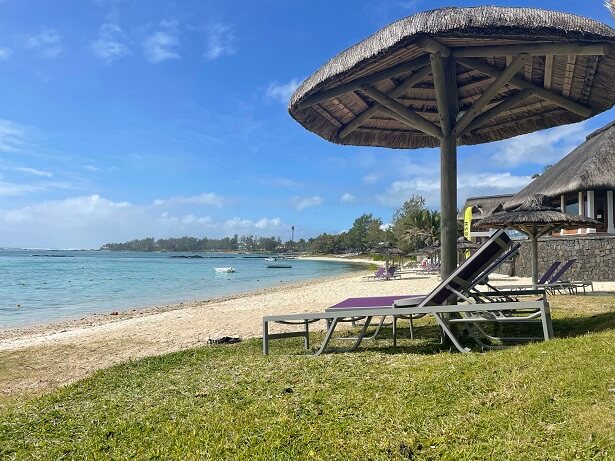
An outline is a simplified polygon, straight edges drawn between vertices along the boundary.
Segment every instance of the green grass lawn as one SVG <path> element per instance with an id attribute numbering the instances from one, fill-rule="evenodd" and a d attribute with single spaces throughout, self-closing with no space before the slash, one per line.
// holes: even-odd
<path id="1" fill-rule="evenodd" d="M 564 337 L 547 343 L 537 343 L 496 352 L 464 355 L 441 350 L 432 323 L 422 323 L 419 341 L 402 340 L 399 350 L 393 352 L 387 339 L 369 343 L 358 352 L 331 354 L 316 358 L 304 354 L 299 339 L 272 342 L 272 356 L 262 357 L 260 340 L 249 340 L 237 345 L 200 348 L 115 366 L 74 384 L 40 396 L 6 400 L 0 404 L 0 459 L 123 459 L 198 460 L 382 459 L 425 460 L 431 459 L 594 460 L 615 459 L 615 391 L 615 332 L 615 298 L 587 298 L 583 302 L 591 306 L 591 299 L 598 299 L 606 308 L 594 311 L 577 306 L 576 297 L 557 297 L 554 324 L 556 334 Z"/>

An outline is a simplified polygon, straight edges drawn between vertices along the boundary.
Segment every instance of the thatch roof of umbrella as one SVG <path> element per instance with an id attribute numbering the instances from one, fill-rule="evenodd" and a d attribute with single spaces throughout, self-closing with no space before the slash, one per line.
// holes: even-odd
<path id="1" fill-rule="evenodd" d="M 459 144 L 485 143 L 581 120 L 610 108 L 615 103 L 615 51 L 607 45 L 615 42 L 615 30 L 599 22 L 570 14 L 539 9 L 485 6 L 472 8 L 446 8 L 419 13 L 395 22 L 334 57 L 311 76 L 296 90 L 290 102 L 289 113 L 306 128 L 333 142 L 342 144 L 410 148 L 438 146 L 439 116 L 433 79 L 429 70 L 429 51 L 441 49 L 443 56 L 450 51 L 457 61 L 456 74 L 460 115 L 468 111 L 519 53 L 527 53 L 527 57 L 491 96 L 485 99 L 478 116 L 472 120 L 471 113 L 466 118 L 471 122 L 460 132 Z M 403 107 L 394 104 L 384 108 L 381 102 L 391 102 L 382 95 L 400 103 Z M 482 116 L 489 111 L 493 118 Z"/>
<path id="2" fill-rule="evenodd" d="M 586 141 L 575 149 L 505 203 L 505 209 L 514 209 L 529 197 L 536 194 L 541 194 L 551 197 L 556 197 L 566 193 L 589 190 L 615 189 L 615 121 L 587 136 Z"/>
<path id="3" fill-rule="evenodd" d="M 389 244 L 385 244 L 374 248 L 372 250 L 373 252 L 385 254 L 390 255 L 401 255 L 405 254 L 402 250 Z"/>

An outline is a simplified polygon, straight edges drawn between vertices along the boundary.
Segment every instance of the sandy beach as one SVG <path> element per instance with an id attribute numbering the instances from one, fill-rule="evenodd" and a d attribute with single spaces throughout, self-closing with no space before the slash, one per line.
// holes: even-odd
<path id="1" fill-rule="evenodd" d="M 239 336 L 245 339 L 261 335 L 263 315 L 299 312 L 318 311 L 351 296 L 427 293 L 439 282 L 436 276 L 407 276 L 401 280 L 366 282 L 361 280 L 362 272 L 330 279 L 300 283 L 212 300 L 178 304 L 143 310 L 120 312 L 116 315 L 97 315 L 80 320 L 38 327 L 0 332 L 0 356 L 5 363 L 13 362 L 10 376 L 0 377 L 0 394 L 11 394 L 27 390 L 42 390 L 69 383 L 86 376 L 97 370 L 125 361 L 206 345 L 209 339 L 224 336 Z"/>
<path id="2" fill-rule="evenodd" d="M 300 283 L 208 300 L 119 312 L 115 315 L 93 315 L 80 320 L 52 324 L 38 327 L 0 331 L 0 363 L 4 362 L 10 373 L 0 373 L 0 394 L 8 395 L 28 391 L 40 391 L 66 384 L 87 376 L 97 370 L 122 362 L 208 344 L 208 339 L 226 336 L 238 336 L 244 339 L 261 335 L 262 317 L 266 315 L 299 312 L 319 311 L 348 297 L 400 294 L 417 294 L 429 292 L 440 280 L 434 275 L 406 275 L 400 280 L 365 282 L 361 276 L 371 273 L 366 271 L 334 278 Z M 513 278 L 495 275 L 493 279 L 499 284 L 513 283 L 522 284 L 530 283 L 528 278 Z M 596 290 L 615 291 L 615 283 L 596 283 Z"/>

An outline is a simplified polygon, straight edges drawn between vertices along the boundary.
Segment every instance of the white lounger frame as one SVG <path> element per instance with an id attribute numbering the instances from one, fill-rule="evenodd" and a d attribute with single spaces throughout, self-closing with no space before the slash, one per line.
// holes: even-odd
<path id="1" fill-rule="evenodd" d="M 356 309 L 311 313 L 267 316 L 263 318 L 263 354 L 269 354 L 269 340 L 273 339 L 295 337 L 304 337 L 306 349 L 309 349 L 309 324 L 322 320 L 326 321 L 328 325 L 325 338 L 314 355 L 321 355 L 326 349 L 338 324 L 342 322 L 348 322 L 365 319 L 365 322 L 353 346 L 345 350 L 354 350 L 360 345 L 374 317 L 393 316 L 393 344 L 395 348 L 397 335 L 396 321 L 398 317 L 433 315 L 444 333 L 461 353 L 471 351 L 461 344 L 451 328 L 452 324 L 460 323 L 477 326 L 479 331 L 489 339 L 495 339 L 507 342 L 516 342 L 520 340 L 537 339 L 550 340 L 553 336 L 549 306 L 545 296 L 543 299 L 538 301 L 501 302 L 474 304 L 463 304 L 436 306 L 397 307 L 361 309 L 359 316 Z M 479 324 L 483 322 L 514 323 L 541 322 L 543 333 L 543 338 L 497 338 L 486 334 Z M 304 326 L 303 331 L 276 333 L 269 333 L 269 323 L 277 323 Z M 456 313 L 461 314 L 461 318 L 453 319 L 446 319 L 441 314 Z M 478 338 L 472 335 L 481 347 L 490 347 Z"/>

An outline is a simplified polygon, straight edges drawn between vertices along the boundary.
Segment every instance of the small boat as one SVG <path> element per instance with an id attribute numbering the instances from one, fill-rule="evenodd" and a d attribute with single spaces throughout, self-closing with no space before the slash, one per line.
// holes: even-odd
<path id="1" fill-rule="evenodd" d="M 271 264 L 266 266 L 268 267 L 266 268 L 277 268 L 282 269 L 289 268 L 293 267 L 291 265 L 281 264 Z"/>
<path id="2" fill-rule="evenodd" d="M 219 268 L 214 268 L 215 272 L 222 273 L 232 273 L 236 272 L 236 269 L 232 267 L 217 267 Z"/>
<path id="3" fill-rule="evenodd" d="M 263 261 L 273 262 L 277 261 L 277 258 L 275 257 L 267 257 L 263 259 L 265 260 Z"/>

